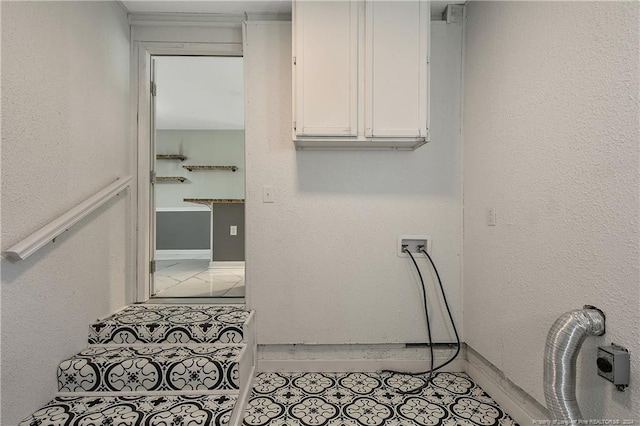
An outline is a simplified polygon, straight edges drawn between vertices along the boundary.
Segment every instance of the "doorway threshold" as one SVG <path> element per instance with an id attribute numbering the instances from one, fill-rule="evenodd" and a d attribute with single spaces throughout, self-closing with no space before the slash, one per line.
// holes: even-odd
<path id="1" fill-rule="evenodd" d="M 177 297 L 173 298 L 165 297 L 154 297 L 143 303 L 146 304 L 195 304 L 206 305 L 210 304 L 221 305 L 231 305 L 235 304 L 244 305 L 246 300 L 242 297 L 233 298 L 199 297 Z"/>

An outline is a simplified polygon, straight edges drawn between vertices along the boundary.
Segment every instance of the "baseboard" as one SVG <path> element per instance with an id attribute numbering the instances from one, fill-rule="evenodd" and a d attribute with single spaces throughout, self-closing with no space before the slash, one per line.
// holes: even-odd
<path id="1" fill-rule="evenodd" d="M 482 388 L 521 426 L 526 426 L 539 424 L 550 419 L 548 410 L 527 393 L 505 377 L 501 371 L 469 346 L 467 350 L 466 372 L 473 380 L 477 384 Z"/>
<path id="2" fill-rule="evenodd" d="M 156 250 L 155 260 L 172 260 L 195 259 L 211 259 L 210 250 L 206 249 L 201 250 Z"/>
<path id="3" fill-rule="evenodd" d="M 430 362 L 422 360 L 397 360 L 389 359 L 385 360 L 355 359 L 347 360 L 258 360 L 258 372 L 375 372 L 385 370 L 391 370 L 405 372 L 412 372 L 425 371 L 430 368 Z M 461 359 L 457 359 L 438 371 L 445 372 L 461 372 L 465 371 L 465 360 Z"/>
<path id="4" fill-rule="evenodd" d="M 298 344 L 294 345 L 258 345 L 258 372 L 354 372 L 392 370 L 410 372 L 425 371 L 430 368 L 427 348 L 407 348 L 402 344 L 317 345 L 308 344 Z M 437 347 L 435 351 L 434 364 L 440 365 L 446 362 L 454 354 L 454 349 Z M 464 345 L 459 357 L 440 371 L 455 372 L 465 371 Z"/>
<path id="5" fill-rule="evenodd" d="M 174 207 L 156 207 L 156 212 L 185 212 L 204 211 L 209 212 L 210 208 L 206 206 L 202 205 L 204 206 L 196 206 L 190 207 L 192 206 Z"/>
<path id="6" fill-rule="evenodd" d="M 240 269 L 245 267 L 245 262 L 243 261 L 211 261 L 209 264 L 209 269 Z"/>

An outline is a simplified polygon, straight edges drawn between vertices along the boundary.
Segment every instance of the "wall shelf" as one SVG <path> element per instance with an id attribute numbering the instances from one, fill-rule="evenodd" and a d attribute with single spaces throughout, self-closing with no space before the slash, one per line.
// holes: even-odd
<path id="1" fill-rule="evenodd" d="M 180 154 L 157 154 L 156 157 L 157 160 L 172 160 L 176 159 L 182 161 L 184 161 L 188 158 L 184 155 Z"/>
<path id="2" fill-rule="evenodd" d="M 155 178 L 157 183 L 162 182 L 178 182 L 183 183 L 188 180 L 185 177 L 161 176 Z"/>
<path id="3" fill-rule="evenodd" d="M 223 166 L 201 165 L 183 165 L 182 167 L 188 170 L 188 171 L 209 170 L 215 170 L 230 171 L 234 172 L 238 170 L 238 166 Z"/>
<path id="4" fill-rule="evenodd" d="M 183 201 L 188 202 L 208 205 L 217 204 L 242 204 L 246 201 L 243 199 L 227 199 L 205 198 L 184 198 Z"/>

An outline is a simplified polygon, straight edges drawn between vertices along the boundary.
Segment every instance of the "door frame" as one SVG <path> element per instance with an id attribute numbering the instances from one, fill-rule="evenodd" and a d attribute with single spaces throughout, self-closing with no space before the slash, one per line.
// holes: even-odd
<path id="1" fill-rule="evenodd" d="M 150 187 L 152 154 L 151 149 L 151 118 L 150 114 L 151 104 L 151 57 L 155 55 L 180 56 L 222 56 L 243 57 L 243 43 L 153 42 L 136 41 L 133 45 L 132 60 L 133 72 L 137 97 L 136 114 L 134 121 L 136 142 L 135 147 L 137 178 L 136 212 L 135 217 L 136 228 L 135 237 L 135 283 L 135 302 L 147 302 L 151 296 L 151 279 L 150 262 L 152 257 L 151 248 L 151 216 L 152 212 Z"/>

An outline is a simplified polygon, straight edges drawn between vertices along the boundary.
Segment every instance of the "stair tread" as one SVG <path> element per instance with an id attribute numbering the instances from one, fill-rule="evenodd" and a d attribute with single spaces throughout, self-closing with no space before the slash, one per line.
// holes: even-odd
<path id="1" fill-rule="evenodd" d="M 58 368 L 58 389 L 62 392 L 108 392 L 121 391 L 126 392 L 192 390 L 224 390 L 237 391 L 239 387 L 239 357 L 244 345 L 236 345 L 216 346 L 210 345 L 172 346 L 91 346 L 61 363 Z"/>
<path id="2" fill-rule="evenodd" d="M 89 330 L 89 344 L 169 343 L 238 343 L 244 340 L 243 326 L 250 313 L 246 311 L 244 305 L 133 305 L 105 319 L 90 325 Z"/>
<path id="3" fill-rule="evenodd" d="M 194 424 L 205 425 L 228 425 L 232 410 L 237 400 L 237 395 L 225 394 L 215 395 L 178 395 L 144 396 L 125 396 L 57 397 L 21 422 L 19 426 L 44 425 L 67 425 L 71 426 L 92 424 L 97 425 L 117 425 L 121 426 L 145 424 L 150 425 Z"/>

